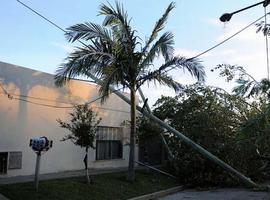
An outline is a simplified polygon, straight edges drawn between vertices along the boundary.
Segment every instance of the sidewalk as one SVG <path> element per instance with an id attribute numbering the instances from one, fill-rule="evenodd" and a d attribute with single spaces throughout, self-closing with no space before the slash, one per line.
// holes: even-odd
<path id="1" fill-rule="evenodd" d="M 10 200 L 8 199 L 2 195 L 0 193 L 0 200 Z"/>
<path id="2" fill-rule="evenodd" d="M 39 180 L 44 180 L 57 179 L 73 177 L 84 176 L 85 174 L 85 170 L 79 170 L 75 171 L 69 171 L 56 173 L 42 174 L 39 175 Z M 14 177 L 0 178 L 0 185 L 11 184 L 17 183 L 32 182 L 34 179 L 34 175 L 31 175 L 27 176 L 18 176 Z M 89 169 L 89 175 L 93 175 L 109 173 L 125 171 L 127 171 L 127 170 L 126 166 L 125 168 L 114 168 L 96 169 Z M 0 195 L 0 200 L 2 200 L 1 197 Z"/>
<path id="3" fill-rule="evenodd" d="M 249 190 L 241 188 L 221 188 L 223 189 L 209 190 L 202 191 L 194 190 L 184 190 L 180 192 L 161 198 L 158 199 L 161 200 L 185 200 L 189 199 L 196 200 L 269 200 L 270 198 L 270 193 L 268 192 L 256 192 Z"/>

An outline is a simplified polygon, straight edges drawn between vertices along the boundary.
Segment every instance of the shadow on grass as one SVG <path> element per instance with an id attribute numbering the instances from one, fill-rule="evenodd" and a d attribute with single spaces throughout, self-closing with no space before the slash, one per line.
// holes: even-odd
<path id="1" fill-rule="evenodd" d="M 160 174 L 141 170 L 136 172 L 136 180 L 132 183 L 126 181 L 126 172 L 106 174 L 93 176 L 93 184 L 87 185 L 85 177 L 80 177 L 42 181 L 39 183 L 39 192 L 34 191 L 33 183 L 24 183 L 0 186 L 0 193 L 1 193 L 12 200 L 28 199 L 26 200 L 43 200 L 47 199 L 58 200 L 78 200 L 91 199 L 98 200 L 125 199 L 166 189 L 179 185 L 175 180 Z"/>

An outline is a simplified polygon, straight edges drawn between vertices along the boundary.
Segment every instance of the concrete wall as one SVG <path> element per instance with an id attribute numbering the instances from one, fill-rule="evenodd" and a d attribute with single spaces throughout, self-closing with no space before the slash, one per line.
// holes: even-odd
<path id="1" fill-rule="evenodd" d="M 65 121 L 69 120 L 68 113 L 72 112 L 72 108 L 61 108 L 42 106 L 37 104 L 44 104 L 52 106 L 65 107 L 72 106 L 68 103 L 73 103 L 80 104 L 89 101 L 95 100 L 98 96 L 98 86 L 80 81 L 71 81 L 67 86 L 60 88 L 55 87 L 53 75 L 1 62 L 0 63 L 0 83 L 10 94 L 9 98 L 0 88 L 0 152 L 22 151 L 22 169 L 9 170 L 5 176 L 30 175 L 34 173 L 36 155 L 29 146 L 29 140 L 35 136 L 45 136 L 54 141 L 53 148 L 42 156 L 40 173 L 47 173 L 83 169 L 84 149 L 81 148 L 68 141 L 64 142 L 59 142 L 68 131 L 60 127 L 55 120 L 59 118 Z M 129 105 L 112 93 L 106 103 L 101 105 L 99 100 L 90 105 L 98 114 L 102 119 L 101 126 L 116 127 L 121 127 L 122 121 L 130 119 Z M 90 150 L 89 168 L 115 167 L 123 167 L 128 165 L 128 155 L 129 149 L 127 145 L 129 132 L 128 128 L 123 128 L 123 158 L 115 160 L 95 161 L 95 150 Z M 20 98 L 33 102 L 31 103 L 17 99 Z M 29 97 L 23 98 L 24 95 Z"/>

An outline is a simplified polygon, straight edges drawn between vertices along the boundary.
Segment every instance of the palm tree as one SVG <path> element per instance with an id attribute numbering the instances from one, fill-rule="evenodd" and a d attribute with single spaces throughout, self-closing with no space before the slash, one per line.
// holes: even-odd
<path id="1" fill-rule="evenodd" d="M 153 81 L 160 84 L 166 85 L 177 91 L 182 88 L 181 84 L 175 81 L 168 75 L 167 71 L 176 68 L 186 70 L 200 81 L 204 81 L 205 74 L 202 65 L 197 60 L 174 56 L 174 46 L 173 34 L 170 32 L 163 32 L 159 38 L 159 33 L 163 30 L 169 14 L 175 6 L 175 3 L 170 3 L 161 18 L 157 21 L 149 38 L 142 45 L 142 41 L 130 24 L 130 20 L 127 13 L 121 4 L 116 2 L 115 8 L 110 4 L 101 4 L 99 14 L 105 17 L 102 26 L 91 22 L 82 23 L 72 26 L 67 29 L 66 36 L 69 42 L 79 41 L 83 45 L 75 49 L 66 59 L 65 63 L 57 69 L 55 77 L 57 86 L 62 85 L 71 78 L 80 75 L 89 76 L 93 74 L 102 80 L 100 87 L 100 93 L 103 97 L 103 102 L 109 94 L 109 86 L 113 85 L 117 87 L 121 86 L 130 90 L 131 110 L 130 151 L 128 173 L 127 180 L 132 181 L 135 179 L 134 163 L 136 124 L 136 92 L 144 83 Z M 153 63 L 159 57 L 164 57 L 164 63 L 156 68 Z"/>

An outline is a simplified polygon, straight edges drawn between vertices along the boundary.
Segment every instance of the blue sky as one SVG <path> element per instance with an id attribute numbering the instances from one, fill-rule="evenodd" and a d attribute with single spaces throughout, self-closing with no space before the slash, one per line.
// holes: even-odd
<path id="1" fill-rule="evenodd" d="M 14 0 L 2 0 L 0 8 L 0 60 L 6 62 L 50 73 L 54 73 L 57 68 L 63 61 L 72 47 L 66 40 L 63 33 L 49 24 L 45 21 L 27 10 Z M 175 46 L 177 54 L 189 57 L 194 55 L 210 47 L 264 14 L 263 7 L 259 6 L 239 14 L 235 15 L 229 23 L 225 25 L 217 20 L 225 12 L 230 12 L 258 2 L 255 0 L 221 0 L 217 1 L 209 0 L 200 1 L 180 0 L 176 0 L 176 7 L 170 16 L 165 30 L 172 31 L 175 36 Z M 219 80 L 215 74 L 208 71 L 220 63 L 225 63 L 242 65 L 252 74 L 259 79 L 266 76 L 264 36 L 255 33 L 256 28 L 252 27 L 222 46 L 200 58 L 207 72 L 207 83 L 213 85 L 222 86 L 226 87 L 223 81 Z M 101 3 L 107 1 L 93 0 L 79 0 L 75 1 L 59 0 L 21 0 L 59 25 L 64 28 L 77 23 L 88 21 L 98 23 L 102 23 L 102 17 L 97 16 L 98 8 Z M 126 0 L 122 2 L 132 20 L 132 24 L 138 32 L 142 38 L 147 37 L 150 33 L 154 24 L 171 1 L 167 0 Z M 144 88 L 147 94 L 152 97 L 150 101 L 151 105 L 162 94 L 169 95 L 173 95 L 172 91 L 162 87 L 158 87 L 153 92 L 153 85 L 150 85 L 150 89 Z M 190 78 L 183 76 L 181 72 L 175 72 L 174 77 L 182 83 L 190 83 Z"/>

